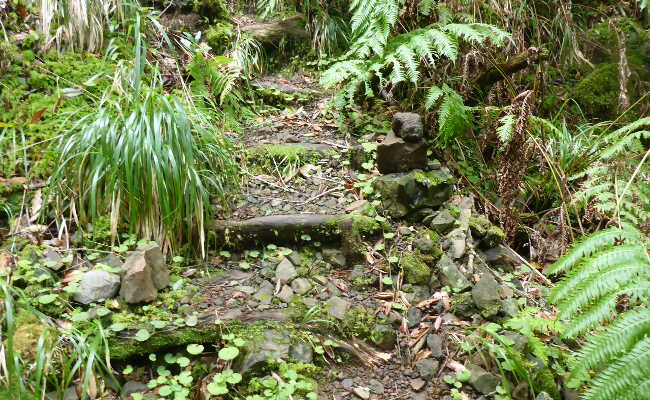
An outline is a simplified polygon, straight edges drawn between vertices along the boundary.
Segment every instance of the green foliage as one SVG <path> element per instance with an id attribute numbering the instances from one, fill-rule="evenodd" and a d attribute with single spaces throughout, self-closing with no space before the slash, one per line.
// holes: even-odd
<path id="1" fill-rule="evenodd" d="M 650 117 L 645 117 L 599 137 L 593 152 L 590 156 L 591 165 L 583 171 L 572 176 L 572 180 L 585 179 L 582 183 L 582 189 L 574 196 L 586 206 L 593 205 L 600 214 L 604 217 L 637 225 L 642 225 L 650 220 L 650 185 L 647 180 L 650 175 L 649 150 L 642 145 L 642 140 L 650 140 Z"/>
<path id="2" fill-rule="evenodd" d="M 509 37 L 507 33 L 491 25 L 479 23 L 454 23 L 452 17 L 440 18 L 438 22 L 400 34 L 393 35 L 403 2 L 398 0 L 384 1 L 351 1 L 353 13 L 351 29 L 353 40 L 345 59 L 335 64 L 322 74 L 320 83 L 327 87 L 342 85 L 333 102 L 339 108 L 351 107 L 356 101 L 356 96 L 360 94 L 367 98 L 375 97 L 377 91 L 404 83 L 408 83 L 418 86 L 427 78 L 422 72 L 433 71 L 438 60 L 444 57 L 455 62 L 459 54 L 459 47 L 463 42 L 474 45 L 490 43 L 499 46 Z M 431 86 L 427 89 L 425 105 L 428 110 L 441 100 L 439 111 L 439 135 L 441 144 L 445 145 L 452 139 L 459 136 L 468 128 L 470 119 L 468 111 L 464 105 L 461 96 L 445 84 L 441 87 Z M 423 8 L 428 12 L 430 8 Z"/>
<path id="3" fill-rule="evenodd" d="M 649 360 L 648 356 L 650 328 L 650 310 L 647 305 L 650 301 L 650 243 L 647 237 L 633 227 L 625 225 L 621 228 L 615 227 L 589 235 L 580 242 L 552 268 L 551 272 L 566 271 L 566 275 L 558 284 L 551 294 L 551 300 L 559 306 L 559 317 L 569 321 L 565 336 L 571 336 L 596 330 L 589 335 L 577 358 L 573 373 L 574 379 L 579 379 L 590 371 L 597 371 L 585 395 L 586 400 L 622 398 L 631 399 L 643 399 L 648 393 L 643 391 L 647 382 Z M 627 311 L 619 312 L 617 308 L 624 301 Z"/>
<path id="4" fill-rule="evenodd" d="M 125 20 L 129 8 L 126 2 L 122 0 L 39 0 L 41 23 L 41 29 L 46 36 L 46 44 L 54 41 L 59 49 L 66 47 L 71 50 L 92 52 L 98 50 L 103 46 L 105 34 L 113 17 L 117 17 L 121 21 Z"/>
<path id="5" fill-rule="evenodd" d="M 141 237 L 151 238 L 166 246 L 176 246 L 184 239 L 189 241 L 194 233 L 199 233 L 199 246 L 204 247 L 204 224 L 210 213 L 210 194 L 225 200 L 228 188 L 236 185 L 237 168 L 228 151 L 229 146 L 225 139 L 209 129 L 206 118 L 174 96 L 165 96 L 153 89 L 142 98 L 133 98 L 125 104 L 106 103 L 95 114 L 84 117 L 77 122 L 60 147 L 61 155 L 59 167 L 53 172 L 52 183 L 59 189 L 57 193 L 61 205 L 66 195 L 74 198 L 77 216 L 82 226 L 110 212 L 112 233 L 116 234 L 119 223 L 126 222 L 131 230 Z"/>

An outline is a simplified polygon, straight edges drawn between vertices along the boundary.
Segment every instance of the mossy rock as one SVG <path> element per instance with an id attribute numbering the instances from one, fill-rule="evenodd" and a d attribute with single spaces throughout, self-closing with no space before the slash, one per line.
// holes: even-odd
<path id="1" fill-rule="evenodd" d="M 405 281 L 411 284 L 428 284 L 431 277 L 432 272 L 431 268 L 422 258 L 415 254 L 404 254 L 398 263 L 403 272 Z"/>
<path id="2" fill-rule="evenodd" d="M 620 44 L 618 34 L 612 27 L 609 20 L 598 24 L 586 32 L 588 38 L 586 51 L 588 57 L 591 61 L 596 63 L 609 62 L 618 62 L 619 58 L 619 46 Z M 630 18 L 621 18 L 614 22 L 617 27 L 625 37 L 627 56 L 633 58 L 645 58 L 649 57 L 650 45 L 647 32 L 638 22 Z"/>
<path id="3" fill-rule="evenodd" d="M 572 96 L 579 106 L 582 113 L 588 118 L 600 120 L 615 120 L 620 113 L 617 100 L 619 95 L 619 67 L 618 63 L 603 63 L 587 75 L 576 85 L 572 91 Z M 628 94 L 631 105 L 640 98 L 639 87 L 650 84 L 650 70 L 635 59 L 629 59 L 629 66 L 632 72 L 632 76 L 628 83 Z"/>
<path id="4" fill-rule="evenodd" d="M 469 223 L 469 227 L 472 234 L 475 239 L 480 239 L 480 246 L 486 249 L 493 248 L 502 243 L 505 238 L 505 234 L 502 229 L 494 225 L 484 216 L 470 218 Z"/>
<path id="5" fill-rule="evenodd" d="M 45 339 L 46 347 L 53 342 L 54 333 L 51 328 L 44 324 L 32 313 L 22 311 L 17 314 L 15 321 L 15 328 L 13 336 L 13 349 L 23 361 L 28 362 L 36 361 L 38 343 L 42 336 Z"/>

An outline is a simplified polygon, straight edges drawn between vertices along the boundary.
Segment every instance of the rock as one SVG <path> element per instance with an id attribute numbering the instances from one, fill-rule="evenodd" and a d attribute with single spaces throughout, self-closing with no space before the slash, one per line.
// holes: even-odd
<path id="1" fill-rule="evenodd" d="M 275 275 L 276 281 L 283 283 L 288 283 L 292 280 L 298 276 L 297 272 L 294 266 L 289 259 L 285 257 L 279 263 L 276 268 Z"/>
<path id="2" fill-rule="evenodd" d="M 468 279 L 464 276 L 455 262 L 445 255 L 437 262 L 436 268 L 438 271 L 438 277 L 441 284 L 460 291 L 464 290 L 472 286 Z"/>
<path id="3" fill-rule="evenodd" d="M 427 336 L 427 345 L 431 352 L 431 356 L 435 358 L 439 358 L 443 357 L 443 341 L 442 336 L 432 333 Z"/>
<path id="4" fill-rule="evenodd" d="M 419 324 L 423 316 L 423 314 L 421 310 L 415 307 L 410 307 L 407 312 L 407 317 L 409 329 L 419 325 Z"/>
<path id="5" fill-rule="evenodd" d="M 413 241 L 413 244 L 415 247 L 423 252 L 427 252 L 431 251 L 434 247 L 436 243 L 430 238 L 425 236 L 422 236 Z"/>
<path id="6" fill-rule="evenodd" d="M 343 320 L 347 311 L 350 307 L 350 302 L 342 298 L 337 296 L 333 296 L 327 301 L 328 313 L 332 316 L 338 319 Z"/>
<path id="7" fill-rule="evenodd" d="M 297 278 L 292 281 L 291 286 L 291 287 L 295 293 L 299 295 L 303 295 L 307 293 L 312 289 L 312 285 L 311 284 L 307 279 L 303 278 Z"/>
<path id="8" fill-rule="evenodd" d="M 425 285 L 413 285 L 410 290 L 410 291 L 405 294 L 406 299 L 412 304 L 417 304 L 424 300 L 428 299 L 431 294 L 429 288 Z"/>
<path id="9" fill-rule="evenodd" d="M 372 329 L 371 338 L 372 342 L 380 349 L 385 351 L 389 351 L 394 349 L 397 342 L 397 335 L 394 329 L 384 325 L 377 325 Z"/>
<path id="10" fill-rule="evenodd" d="M 421 116 L 415 113 L 401 112 L 402 113 L 397 113 L 393 116 L 392 125 L 392 130 L 396 136 L 407 142 L 414 143 L 424 140 L 423 133 L 423 128 Z"/>
<path id="11" fill-rule="evenodd" d="M 519 306 L 517 302 L 513 299 L 506 299 L 504 300 L 500 300 L 500 309 L 503 314 L 508 317 L 512 317 L 516 316 L 519 312 Z"/>
<path id="12" fill-rule="evenodd" d="M 431 257 L 424 256 L 413 252 L 408 253 L 404 252 L 399 260 L 399 266 L 402 270 L 404 275 L 404 281 L 410 284 L 427 284 L 430 280 L 432 272 L 427 262 L 430 262 Z"/>
<path id="13" fill-rule="evenodd" d="M 125 398 L 129 397 L 134 393 L 143 393 L 150 389 L 147 385 L 140 382 L 134 381 L 128 381 L 122 386 L 121 393 L 121 398 Z"/>
<path id="14" fill-rule="evenodd" d="M 446 210 L 441 210 L 433 218 L 430 223 L 431 228 L 436 232 L 442 235 L 446 234 L 454 227 L 456 219 Z"/>
<path id="15" fill-rule="evenodd" d="M 345 210 L 348 212 L 353 212 L 355 211 L 362 212 L 367 208 L 365 207 L 369 207 L 369 202 L 366 200 L 362 199 L 353 202 L 346 206 Z"/>
<path id="16" fill-rule="evenodd" d="M 313 350 L 311 345 L 303 342 L 299 342 L 291 346 L 290 351 L 290 356 L 294 359 L 299 362 L 306 363 L 311 363 L 313 359 Z"/>
<path id="17" fill-rule="evenodd" d="M 447 169 L 436 171 L 427 171 L 415 170 L 408 173 L 397 173 L 380 176 L 376 178 L 373 184 L 375 191 L 381 195 L 383 208 L 393 217 L 403 217 L 416 210 L 427 207 L 437 207 L 450 198 L 453 178 Z"/>
<path id="18" fill-rule="evenodd" d="M 449 243 L 448 254 L 454 259 L 458 259 L 462 257 L 465 253 L 466 249 L 466 236 L 464 232 L 460 230 L 458 230 L 450 234 L 449 238 L 447 239 Z"/>
<path id="19" fill-rule="evenodd" d="M 295 266 L 299 266 L 302 265 L 302 258 L 300 253 L 296 251 L 292 251 L 287 257 L 291 263 Z"/>
<path id="20" fill-rule="evenodd" d="M 120 276 L 106 271 L 98 270 L 92 270 L 84 274 L 79 284 L 79 287 L 74 295 L 74 300 L 85 305 L 102 300 L 113 298 L 118 292 L 120 285 Z"/>
<path id="21" fill-rule="evenodd" d="M 368 400 L 370 398 L 370 394 L 369 390 L 364 388 L 358 387 L 357 387 L 352 390 L 352 391 L 357 397 L 364 400 Z"/>
<path id="22" fill-rule="evenodd" d="M 485 311 L 492 315 L 498 311 L 498 307 L 500 300 L 499 291 L 499 285 L 491 273 L 484 273 L 481 277 L 477 284 L 473 287 L 471 292 L 474 303 L 480 310 Z"/>
<path id="23" fill-rule="evenodd" d="M 121 268 L 122 264 L 122 260 L 116 255 L 112 253 L 109 253 L 108 255 L 104 257 L 99 260 L 99 263 L 106 265 L 113 268 Z"/>
<path id="24" fill-rule="evenodd" d="M 371 392 L 375 394 L 383 394 L 385 390 L 384 386 L 381 382 L 376 379 L 372 379 L 368 382 L 368 386 Z"/>
<path id="25" fill-rule="evenodd" d="M 555 400 L 546 392 L 541 392 L 536 395 L 535 400 Z"/>
<path id="26" fill-rule="evenodd" d="M 415 142 L 407 142 L 401 138 L 397 137 L 392 131 L 385 138 L 382 143 L 377 144 L 377 154 L 376 165 L 380 173 L 385 174 L 405 172 L 417 169 L 425 169 L 427 165 L 427 144 L 422 140 Z"/>
<path id="27" fill-rule="evenodd" d="M 423 389 L 426 385 L 426 381 L 420 378 L 415 378 L 417 379 L 411 379 L 409 382 L 410 385 L 413 390 L 417 392 Z"/>
<path id="28" fill-rule="evenodd" d="M 45 394 L 45 398 L 49 400 L 78 400 L 79 398 L 75 386 L 71 386 L 65 390 L 62 399 L 60 396 L 57 392 L 49 392 Z M 18 396 L 19 400 L 22 397 Z"/>
<path id="29" fill-rule="evenodd" d="M 471 374 L 469 380 L 470 385 L 476 390 L 481 393 L 486 395 L 495 391 L 497 386 L 500 384 L 500 380 L 497 377 L 478 366 L 470 363 L 467 367 Z"/>
<path id="30" fill-rule="evenodd" d="M 438 370 L 439 365 L 438 361 L 430 358 L 419 360 L 415 363 L 415 367 L 419 374 L 422 379 L 426 380 L 430 380 Z"/>
<path id="31" fill-rule="evenodd" d="M 505 332 L 507 333 L 503 333 L 503 336 L 513 341 L 515 343 L 511 346 L 516 350 L 521 351 L 523 352 L 526 348 L 528 344 L 528 339 L 526 336 L 519 334 L 515 332 Z"/>
<path id="32" fill-rule="evenodd" d="M 126 303 L 132 304 L 150 302 L 156 299 L 159 290 L 169 285 L 169 271 L 164 261 L 164 257 L 158 246 L 146 246 L 139 249 L 131 254 L 125 261 L 122 267 L 122 284 L 120 290 L 120 296 L 124 299 Z"/>
<path id="33" fill-rule="evenodd" d="M 285 333 L 271 330 L 267 330 L 262 337 L 248 341 L 242 350 L 243 354 L 234 367 L 243 375 L 251 369 L 259 365 L 265 365 L 268 360 L 279 362 L 288 360 L 291 340 Z"/>
<path id="34" fill-rule="evenodd" d="M 354 383 L 352 379 L 348 378 L 341 380 L 341 384 L 343 388 L 348 390 L 352 389 L 352 387 Z"/>
<path id="35" fill-rule="evenodd" d="M 287 285 L 283 285 L 279 293 L 276 294 L 276 297 L 282 300 L 286 303 L 289 303 L 294 295 L 294 293 L 292 289 Z"/>
<path id="36" fill-rule="evenodd" d="M 336 267 L 346 267 L 346 259 L 343 253 L 340 249 L 332 248 L 324 248 L 322 251 L 324 261 L 329 263 Z"/>
<path id="37" fill-rule="evenodd" d="M 45 261 L 47 262 L 46 267 L 53 271 L 59 271 L 63 266 L 62 258 L 60 254 L 56 251 L 51 248 L 48 248 L 45 253 Z"/>
<path id="38" fill-rule="evenodd" d="M 274 285 L 267 281 L 263 281 L 256 293 L 253 296 L 253 298 L 262 304 L 270 304 L 273 297 Z"/>

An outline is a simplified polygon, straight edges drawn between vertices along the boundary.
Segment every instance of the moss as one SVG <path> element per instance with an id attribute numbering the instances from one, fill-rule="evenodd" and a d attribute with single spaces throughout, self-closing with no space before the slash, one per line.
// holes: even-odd
<path id="1" fill-rule="evenodd" d="M 247 150 L 246 155 L 248 163 L 262 168 L 269 169 L 275 168 L 276 164 L 281 166 L 283 165 L 292 164 L 300 166 L 316 162 L 328 154 L 324 154 L 305 146 L 297 145 L 262 145 Z"/>
<path id="2" fill-rule="evenodd" d="M 46 325 L 42 324 L 34 314 L 26 312 L 18 312 L 15 322 L 16 327 L 14 332 L 13 341 L 14 350 L 24 361 L 28 362 L 35 361 L 36 353 L 39 340 L 43 336 L 48 344 L 52 342 L 52 336 L 50 330 Z"/>
<path id="3" fill-rule="evenodd" d="M 43 55 L 41 61 L 33 62 L 33 53 L 27 51 L 13 53 L 14 61 L 3 74 L 3 88 L 0 94 L 0 101 L 8 106 L 0 114 L 0 123 L 12 124 L 0 139 L 0 146 L 4 152 L 0 165 L 0 177 L 23 176 L 36 179 L 48 177 L 56 164 L 57 154 L 55 137 L 67 129 L 71 128 L 74 120 L 92 111 L 91 106 L 111 84 L 110 76 L 115 71 L 115 64 L 93 55 L 68 53 L 59 55 L 55 53 Z M 60 88 L 84 88 L 79 96 L 71 97 Z M 27 152 L 15 152 L 16 148 L 25 148 Z"/>
<path id="4" fill-rule="evenodd" d="M 602 63 L 598 67 L 588 74 L 576 85 L 572 92 L 572 96 L 579 106 L 582 113 L 589 118 L 601 120 L 614 120 L 619 114 L 618 103 L 617 101 L 619 93 L 619 68 L 618 63 Z M 640 60 L 632 58 L 628 58 L 630 68 L 632 72 L 632 77 L 628 83 L 628 94 L 631 105 L 640 98 L 638 87 L 642 86 L 640 81 L 650 82 L 650 73 L 644 66 Z M 632 112 L 629 118 L 634 118 L 634 112 Z"/>
<path id="5" fill-rule="evenodd" d="M 619 56 L 619 42 L 618 33 L 612 27 L 610 21 L 605 21 L 596 25 L 585 33 L 590 40 L 586 42 L 587 47 L 586 52 L 592 62 L 598 63 L 611 61 L 612 62 L 618 62 Z M 630 18 L 618 18 L 616 24 L 616 28 L 625 35 L 626 48 L 628 57 L 646 56 L 650 46 L 647 40 L 647 34 L 643 27 L 636 21 Z"/>
<path id="6" fill-rule="evenodd" d="M 505 238 L 505 234 L 502 229 L 496 226 L 491 226 L 488 230 L 482 243 L 484 243 L 488 248 L 492 248 L 497 246 L 503 242 Z"/>
<path id="7" fill-rule="evenodd" d="M 417 253 L 412 253 L 403 255 L 399 262 L 399 265 L 403 272 L 405 281 L 412 284 L 428 284 L 432 273 L 431 269 L 423 259 Z"/>
<path id="8" fill-rule="evenodd" d="M 344 336 L 348 338 L 356 337 L 357 338 L 369 338 L 371 335 L 375 326 L 380 322 L 371 311 L 361 307 L 356 307 L 349 310 L 342 321 L 340 321 L 340 328 Z"/>
<path id="9" fill-rule="evenodd" d="M 262 321 L 251 324 L 245 324 L 238 321 L 233 321 L 227 323 L 220 327 L 214 324 L 208 324 L 195 327 L 185 327 L 172 330 L 158 331 L 151 335 L 149 339 L 143 342 L 139 342 L 131 339 L 121 337 L 112 337 L 108 340 L 111 358 L 117 360 L 123 360 L 144 354 L 155 353 L 166 349 L 183 346 L 194 343 L 199 344 L 213 344 L 219 341 L 223 333 L 231 333 L 248 340 L 253 337 L 259 336 L 269 324 L 269 322 Z"/>
<path id="10" fill-rule="evenodd" d="M 220 22 L 210 26 L 205 33 L 205 37 L 206 41 L 213 51 L 220 54 L 226 51 L 230 46 L 233 40 L 233 25 L 226 22 Z"/>
<path id="11" fill-rule="evenodd" d="M 550 395 L 554 400 L 560 400 L 562 397 L 557 387 L 553 374 L 549 368 L 543 368 L 534 375 L 533 384 L 534 389 L 538 393 L 543 391 Z"/>

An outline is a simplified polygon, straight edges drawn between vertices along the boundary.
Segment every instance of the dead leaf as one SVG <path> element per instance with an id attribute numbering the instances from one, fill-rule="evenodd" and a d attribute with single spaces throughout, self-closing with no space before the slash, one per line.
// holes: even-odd
<path id="1" fill-rule="evenodd" d="M 463 364 L 462 364 L 454 360 L 448 360 L 446 364 L 447 367 L 456 372 L 461 372 L 467 369 L 466 368 Z"/>
<path id="2" fill-rule="evenodd" d="M 193 276 L 196 272 L 197 270 L 195 268 L 191 268 L 186 270 L 182 273 L 182 276 L 187 278 Z"/>
<path id="3" fill-rule="evenodd" d="M 424 350 L 420 350 L 415 356 L 413 360 L 414 365 L 417 361 L 428 358 L 431 354 L 432 353 L 431 351 L 427 349 L 422 349 Z"/>
<path id="4" fill-rule="evenodd" d="M 35 192 L 35 193 L 31 203 L 31 215 L 30 222 L 35 222 L 38 218 L 39 217 L 42 206 L 43 201 L 42 194 L 42 190 L 40 189 Z"/>
<path id="5" fill-rule="evenodd" d="M 422 326 L 415 329 L 411 332 L 410 338 L 408 343 L 409 347 L 413 347 L 428 334 L 432 327 L 428 326 Z"/>
<path id="6" fill-rule="evenodd" d="M 35 112 L 32 117 L 31 122 L 33 124 L 40 122 L 42 115 L 47 108 L 48 107 L 45 107 Z"/>

